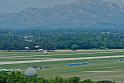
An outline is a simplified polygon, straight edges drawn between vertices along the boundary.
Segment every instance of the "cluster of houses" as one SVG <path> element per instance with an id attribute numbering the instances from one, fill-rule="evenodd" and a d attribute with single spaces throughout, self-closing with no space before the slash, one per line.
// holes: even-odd
<path id="1" fill-rule="evenodd" d="M 39 49 L 35 50 L 30 50 L 30 48 L 29 47 L 25 47 L 25 50 L 30 51 L 34 51 L 43 52 L 45 54 L 49 53 L 48 52 L 48 50 Z M 35 48 L 39 48 L 39 46 L 35 46 Z"/>
<path id="2" fill-rule="evenodd" d="M 49 52 L 55 52 L 55 50 L 45 50 L 40 48 L 40 46 L 33 46 L 37 49 L 35 50 L 30 50 L 30 48 L 29 47 L 25 47 L 25 51 L 31 51 L 36 52 L 36 51 L 40 52 L 44 52 L 42 53 L 47 54 Z"/>
<path id="3" fill-rule="evenodd" d="M 21 69 L 0 69 L 0 72 L 4 71 L 9 72 L 17 71 L 21 71 Z"/>

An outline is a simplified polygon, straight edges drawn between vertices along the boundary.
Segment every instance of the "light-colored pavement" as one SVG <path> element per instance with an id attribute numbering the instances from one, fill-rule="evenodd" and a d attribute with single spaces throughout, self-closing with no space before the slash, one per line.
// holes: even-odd
<path id="1" fill-rule="evenodd" d="M 21 61 L 16 61 L 4 62 L 0 62 L 1 66 L 3 64 L 17 64 L 30 63 L 44 62 L 48 62 L 59 61 L 65 61 L 78 60 L 82 60 L 95 59 L 101 59 L 114 58 L 120 58 L 124 57 L 124 55 L 120 55 L 116 56 L 106 56 L 92 57 L 87 57 L 73 58 L 48 58 L 46 59 L 45 57 L 44 61 L 42 57 L 42 60 L 35 60 Z M 40 58 L 39 57 L 39 59 L 40 59 Z"/>

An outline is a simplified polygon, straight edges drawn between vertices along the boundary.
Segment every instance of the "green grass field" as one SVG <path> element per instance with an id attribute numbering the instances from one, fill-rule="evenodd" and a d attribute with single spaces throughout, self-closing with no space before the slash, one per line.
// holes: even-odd
<path id="1" fill-rule="evenodd" d="M 38 76 L 40 76 L 48 78 L 52 78 L 56 76 L 60 76 L 66 78 L 66 77 L 70 77 L 77 76 L 82 78 L 80 79 L 84 79 L 101 80 L 109 80 L 124 81 L 123 76 L 124 78 L 124 62 L 119 62 L 119 60 L 124 60 L 124 57 L 118 58 L 120 57 L 115 57 L 117 58 L 111 58 L 101 59 L 103 58 L 98 59 L 94 59 L 72 60 L 60 61 L 42 62 L 32 62 L 28 63 L 12 64 L 0 64 L 0 68 L 11 69 L 21 69 L 23 73 L 24 72 L 26 68 L 35 66 L 42 67 L 46 67 L 48 68 L 43 68 L 39 70 L 38 71 Z M 80 50 L 82 51 L 68 52 L 51 52 L 47 54 L 45 54 L 38 52 L 0 52 L 0 63 L 3 62 L 9 62 L 24 61 L 43 60 L 49 58 L 47 59 L 52 59 L 57 58 L 55 59 L 66 58 L 79 58 L 92 57 L 109 56 L 124 56 L 124 50 Z M 68 64 L 76 63 L 80 63 L 82 62 L 88 62 L 89 64 L 74 66 L 68 66 Z"/>

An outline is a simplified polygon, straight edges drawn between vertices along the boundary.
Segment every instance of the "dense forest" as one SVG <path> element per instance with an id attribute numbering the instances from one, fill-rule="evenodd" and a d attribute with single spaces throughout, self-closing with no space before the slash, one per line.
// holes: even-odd
<path id="1" fill-rule="evenodd" d="M 0 83 L 114 83 L 116 82 L 108 81 L 91 81 L 90 79 L 81 81 L 79 77 L 71 77 L 67 79 L 64 79 L 60 77 L 56 77 L 53 79 L 47 79 L 40 77 L 27 77 L 23 74 L 20 72 L 0 72 Z"/>
<path id="2" fill-rule="evenodd" d="M 0 33 L 0 50 L 25 50 L 25 47 L 29 47 L 30 50 L 34 50 L 43 49 L 48 50 L 65 49 L 74 49 L 72 50 L 81 49 L 123 49 L 124 47 L 124 33 L 120 31 L 112 31 L 102 30 L 90 31 L 90 29 L 87 31 L 78 29 L 72 30 L 74 29 L 63 30 L 65 29 L 59 30 L 25 30 L 2 30 L 1 28 Z M 37 48 L 35 48 L 35 46 L 40 46 Z"/>

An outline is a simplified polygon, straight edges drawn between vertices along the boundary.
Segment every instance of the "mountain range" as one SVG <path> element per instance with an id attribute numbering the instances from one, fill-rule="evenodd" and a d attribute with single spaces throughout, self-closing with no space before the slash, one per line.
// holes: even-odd
<path id="1" fill-rule="evenodd" d="M 112 29 L 114 28 L 119 29 L 123 28 L 124 24 L 124 11 L 123 7 L 117 4 L 105 2 L 101 0 L 78 0 L 73 3 L 68 4 L 58 5 L 53 7 L 43 8 L 35 8 L 31 7 L 27 8 L 24 10 L 17 13 L 6 13 L 0 14 L 0 28 L 21 29 L 42 29 L 60 29 L 75 28 L 79 28 L 83 29 L 85 28 L 92 29 L 96 28 L 100 29 L 107 28 Z"/>

